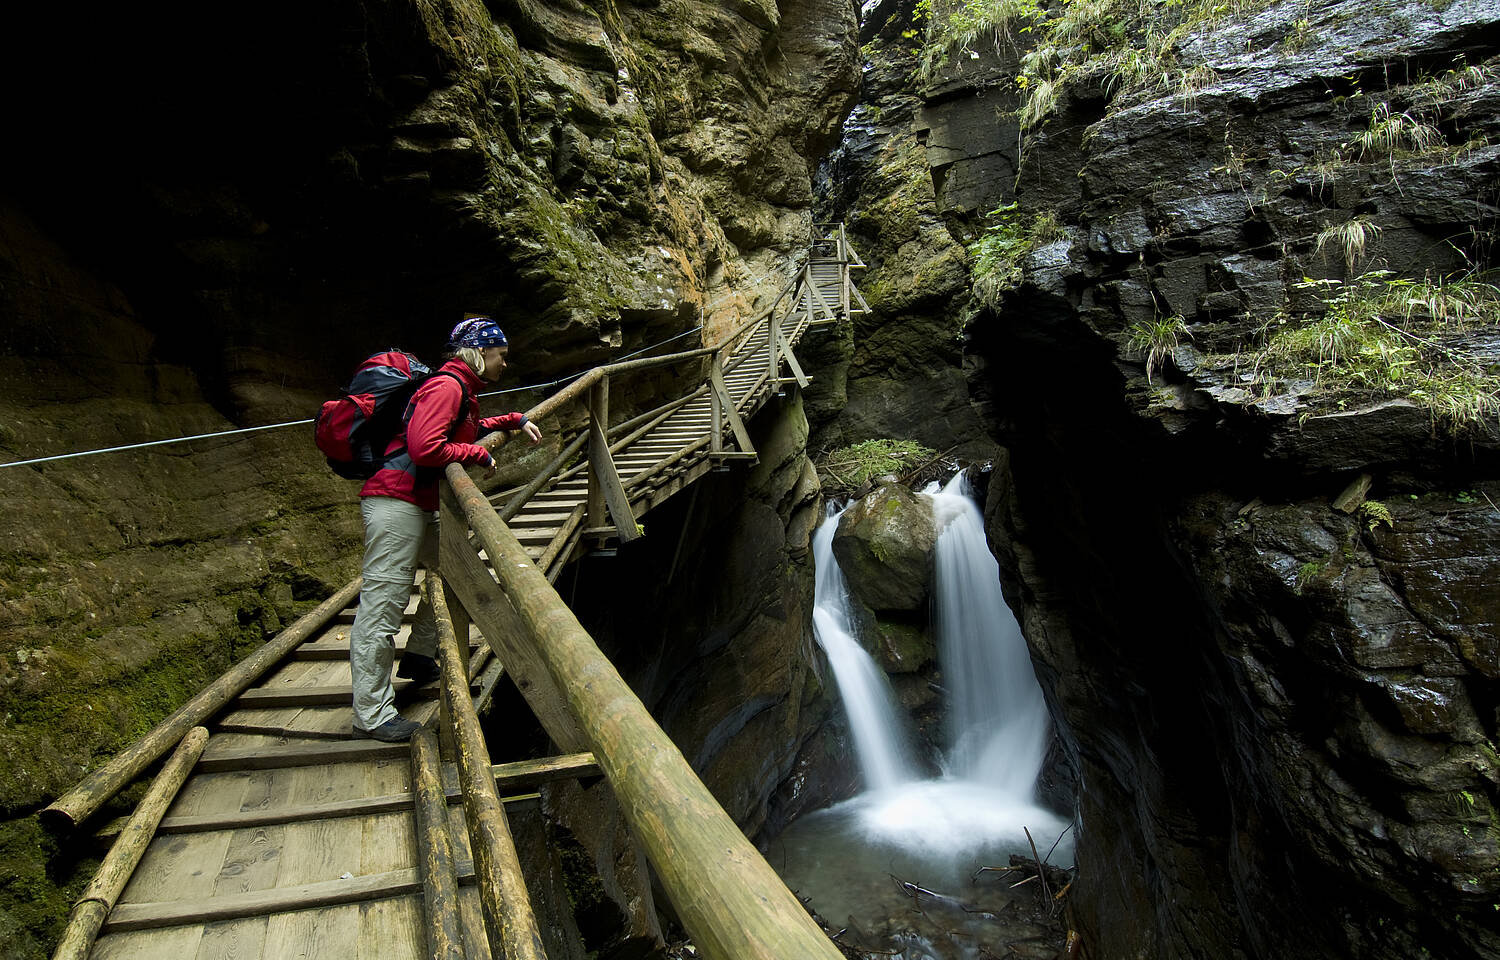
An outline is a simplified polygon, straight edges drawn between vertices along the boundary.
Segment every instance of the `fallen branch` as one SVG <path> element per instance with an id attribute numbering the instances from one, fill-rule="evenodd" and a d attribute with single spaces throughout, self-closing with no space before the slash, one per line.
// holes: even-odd
<path id="1" fill-rule="evenodd" d="M 1031 847 L 1037 867 L 1037 875 L 1040 879 L 1044 899 L 1050 899 L 1050 891 L 1045 876 L 1044 863 L 1038 854 L 1037 848 L 1028 828 L 1023 826 L 1023 830 Z"/>

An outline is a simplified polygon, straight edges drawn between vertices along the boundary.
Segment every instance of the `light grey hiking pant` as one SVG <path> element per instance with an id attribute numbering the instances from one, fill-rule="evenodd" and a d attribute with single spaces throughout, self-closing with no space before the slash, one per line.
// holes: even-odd
<path id="1" fill-rule="evenodd" d="M 395 634 L 399 631 L 419 563 L 430 571 L 436 570 L 438 549 L 438 516 L 406 501 L 390 497 L 374 496 L 361 498 L 364 533 L 363 582 L 350 640 L 350 657 L 353 693 L 354 726 L 369 731 L 398 716 L 392 683 Z M 407 652 L 435 657 L 437 637 L 432 609 L 424 598 L 419 604 L 407 646 Z"/>

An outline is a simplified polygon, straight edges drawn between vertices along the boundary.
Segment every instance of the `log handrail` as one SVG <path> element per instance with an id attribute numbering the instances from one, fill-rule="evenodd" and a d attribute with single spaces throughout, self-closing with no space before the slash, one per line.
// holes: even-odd
<path id="1" fill-rule="evenodd" d="M 492 560 L 494 576 L 486 588 L 500 590 L 525 629 L 510 641 L 527 643 L 548 672 L 615 793 L 624 816 L 694 943 L 712 960 L 837 960 L 838 950 L 714 798 L 672 740 L 665 734 L 538 568 L 460 465 L 445 467 L 445 480 L 478 544 Z"/>
<path id="2" fill-rule="evenodd" d="M 158 759 L 177 746 L 187 732 L 216 713 L 249 687 L 268 669 L 285 657 L 289 652 L 322 627 L 358 595 L 363 580 L 356 578 L 237 664 L 130 746 L 97 769 L 71 790 L 39 813 L 42 822 L 52 829 L 60 831 L 75 828 Z"/>
<path id="3" fill-rule="evenodd" d="M 208 731 L 200 726 L 192 726 L 185 734 L 142 801 L 138 805 L 93 878 L 73 906 L 67 927 L 53 955 L 53 960 L 87 960 L 99 932 L 149 845 L 162 818 L 201 755 L 209 737 Z"/>
<path id="4" fill-rule="evenodd" d="M 436 622 L 443 698 L 453 725 L 455 753 L 473 862 L 485 917 L 491 954 L 509 960 L 546 960 L 546 955 L 503 806 L 499 796 L 483 731 L 470 699 L 464 659 L 459 646 L 440 577 L 428 577 L 423 585 Z"/>

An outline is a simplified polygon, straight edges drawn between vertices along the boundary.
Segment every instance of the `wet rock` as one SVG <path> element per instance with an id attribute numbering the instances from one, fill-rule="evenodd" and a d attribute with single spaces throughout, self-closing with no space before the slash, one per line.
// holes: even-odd
<path id="1" fill-rule="evenodd" d="M 937 534 L 930 502 L 895 484 L 879 487 L 848 509 L 842 516 L 832 547 L 854 597 L 875 612 L 924 610 L 930 586 Z"/>

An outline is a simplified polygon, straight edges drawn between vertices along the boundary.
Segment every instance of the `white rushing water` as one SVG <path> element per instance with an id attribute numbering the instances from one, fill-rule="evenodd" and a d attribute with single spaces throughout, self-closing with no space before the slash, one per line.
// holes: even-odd
<path id="1" fill-rule="evenodd" d="M 965 475 L 961 473 L 940 490 L 929 489 L 940 534 L 937 542 L 933 588 L 933 617 L 942 672 L 949 691 L 950 741 L 946 767 L 955 778 L 979 783 L 1029 803 L 1045 758 L 1050 727 L 1047 710 L 1020 627 L 1002 594 L 997 563 L 989 549 L 981 514 L 972 499 Z"/>
<path id="2" fill-rule="evenodd" d="M 898 714 L 888 679 L 854 637 L 846 580 L 833 556 L 832 544 L 840 512 L 831 503 L 813 541 L 815 568 L 815 600 L 813 623 L 816 638 L 833 669 L 867 788 L 878 790 L 888 789 L 912 779 L 906 731 L 898 725 Z"/>
<path id="3" fill-rule="evenodd" d="M 924 869 L 956 879 L 975 864 L 1009 852 L 1030 853 L 1030 838 L 1055 866 L 1072 863 L 1067 820 L 1035 803 L 1035 786 L 1045 757 L 1050 722 L 1021 631 L 1001 592 L 997 563 L 988 548 L 981 517 L 961 474 L 943 489 L 929 488 L 939 529 L 932 605 L 941 669 L 949 693 L 950 741 L 939 779 L 916 780 L 903 748 L 909 739 L 884 674 L 853 637 L 847 588 L 831 551 L 838 516 L 832 509 L 814 538 L 816 571 L 815 633 L 833 667 L 841 699 L 848 714 L 867 791 L 827 811 L 831 822 L 848 823 L 870 844 L 923 859 Z"/>

